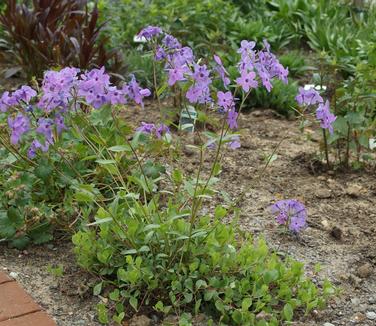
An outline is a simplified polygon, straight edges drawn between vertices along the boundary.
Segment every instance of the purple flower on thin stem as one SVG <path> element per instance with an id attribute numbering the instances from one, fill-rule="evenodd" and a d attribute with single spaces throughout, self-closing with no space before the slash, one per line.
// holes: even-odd
<path id="1" fill-rule="evenodd" d="M 230 79 L 227 77 L 229 74 L 223 65 L 220 57 L 216 55 L 214 55 L 214 59 L 217 65 L 217 66 L 215 69 L 218 73 L 220 76 L 225 87 L 227 88 L 227 87 L 230 83 Z"/>
<path id="2" fill-rule="evenodd" d="M 125 94 L 136 103 L 142 106 L 143 108 L 143 98 L 151 95 L 151 93 L 149 89 L 143 89 L 141 88 L 136 80 L 134 75 L 131 75 L 131 81 L 126 85 L 124 85 L 123 90 L 124 94 Z"/>
<path id="3" fill-rule="evenodd" d="M 31 159 L 35 158 L 37 150 L 40 149 L 44 152 L 47 152 L 49 148 L 49 143 L 46 141 L 44 145 L 39 142 L 38 140 L 34 140 L 31 144 L 28 151 L 28 157 Z"/>
<path id="4" fill-rule="evenodd" d="M 167 56 L 167 54 L 163 47 L 159 46 L 158 46 L 155 53 L 154 58 L 156 61 L 160 61 L 164 60 Z"/>
<path id="5" fill-rule="evenodd" d="M 251 71 L 250 72 L 242 71 L 241 75 L 240 77 L 236 79 L 237 84 L 242 87 L 243 91 L 245 92 L 249 92 L 250 88 L 257 88 L 258 84 L 259 83 L 255 80 L 256 74 L 255 72 Z"/>
<path id="6" fill-rule="evenodd" d="M 324 103 L 326 104 L 321 103 L 316 111 L 316 118 L 319 120 L 321 128 L 326 129 L 328 129 L 332 135 L 334 131 L 332 123 L 336 120 L 336 116 L 330 112 L 329 106 L 329 102 L 328 100 Z"/>
<path id="7" fill-rule="evenodd" d="M 299 92 L 298 94 L 295 98 L 298 104 L 302 106 L 302 105 L 306 105 L 308 106 L 317 104 L 322 103 L 324 102 L 322 98 L 318 92 L 314 89 L 313 88 L 306 90 L 302 87 L 299 87 Z"/>
<path id="8" fill-rule="evenodd" d="M 57 116 L 56 114 L 54 121 L 56 128 L 58 134 L 61 134 L 63 130 L 66 130 L 67 128 L 64 123 L 64 117 L 62 115 L 58 114 Z"/>
<path id="9" fill-rule="evenodd" d="M 270 207 L 271 212 L 275 216 L 277 223 L 287 226 L 292 232 L 297 233 L 303 230 L 306 226 L 307 212 L 305 207 L 302 203 L 297 200 L 292 200 L 280 200 Z"/>
<path id="10" fill-rule="evenodd" d="M 37 92 L 33 89 L 31 87 L 23 85 L 20 89 L 19 89 L 15 91 L 12 95 L 13 96 L 19 101 L 21 100 L 27 103 L 29 103 L 31 99 L 37 95 Z"/>
<path id="11" fill-rule="evenodd" d="M 143 37 L 147 40 L 149 40 L 156 36 L 162 34 L 162 30 L 160 27 L 154 26 L 148 26 L 141 30 L 138 35 L 139 37 Z"/>
<path id="12" fill-rule="evenodd" d="M 220 107 L 227 111 L 234 107 L 235 105 L 234 99 L 231 92 L 229 91 L 225 93 L 221 91 L 220 90 L 217 94 L 217 102 Z"/>
<path id="13" fill-rule="evenodd" d="M 110 86 L 107 93 L 107 101 L 113 105 L 120 104 L 125 104 L 127 101 L 124 92 L 120 89 L 114 86 Z"/>
<path id="14" fill-rule="evenodd" d="M 142 122 L 140 127 L 137 128 L 136 131 L 146 134 L 153 135 L 159 139 L 161 139 L 166 133 L 170 133 L 170 131 L 168 127 L 166 125 L 162 124 L 161 124 L 158 126 L 152 123 L 148 123 Z"/>
<path id="15" fill-rule="evenodd" d="M 167 48 L 171 50 L 176 49 L 180 49 L 182 46 L 178 40 L 176 38 L 169 34 L 166 34 L 162 41 L 162 42 Z"/>
<path id="16" fill-rule="evenodd" d="M 8 119 L 8 125 L 11 130 L 11 135 L 10 139 L 12 144 L 15 145 L 19 143 L 21 136 L 30 130 L 30 123 L 29 118 L 19 113 L 13 120 L 10 116 Z"/>
<path id="17" fill-rule="evenodd" d="M 161 139 L 165 134 L 170 133 L 170 131 L 168 127 L 169 126 L 163 125 L 165 124 L 160 124 L 158 128 L 155 129 L 155 134 L 158 139 Z"/>
<path id="18" fill-rule="evenodd" d="M 238 114 L 235 110 L 234 108 L 228 111 L 228 113 L 227 122 L 230 129 L 234 129 L 238 128 L 237 120 Z"/>
<path id="19" fill-rule="evenodd" d="M 38 120 L 38 127 L 36 128 L 36 132 L 40 134 L 44 135 L 45 139 L 47 143 L 52 144 L 53 142 L 53 129 L 52 131 L 53 121 L 50 119 L 46 118 L 42 118 Z"/>
<path id="20" fill-rule="evenodd" d="M 173 86 L 177 81 L 183 81 L 187 79 L 184 76 L 184 74 L 188 72 L 190 70 L 185 66 L 180 66 L 182 67 L 177 67 L 172 69 L 168 69 L 169 75 L 168 84 L 169 86 Z"/>
<path id="21" fill-rule="evenodd" d="M 8 91 L 7 91 L 3 93 L 0 99 L 0 111 L 2 112 L 6 112 L 11 105 L 10 103 L 11 97 Z"/>
<path id="22" fill-rule="evenodd" d="M 228 146 L 229 148 L 234 150 L 240 148 L 241 146 L 240 141 L 240 137 L 238 135 L 234 135 L 231 137 L 231 141 L 228 144 Z"/>
<path id="23" fill-rule="evenodd" d="M 255 48 L 256 43 L 252 41 L 242 40 L 241 42 L 241 46 L 238 50 L 237 52 L 239 53 L 244 57 L 248 56 L 249 54 L 253 52 L 254 46 Z"/>
<path id="24" fill-rule="evenodd" d="M 191 104 L 196 103 L 205 104 L 213 102 L 210 95 L 209 85 L 212 83 L 212 79 L 210 77 L 210 72 L 205 65 L 194 64 L 194 71 L 191 75 L 194 83 L 188 90 L 186 94 L 186 98 L 188 99 Z"/>
<path id="25" fill-rule="evenodd" d="M 155 128 L 155 124 L 151 123 L 141 122 L 141 126 L 136 129 L 136 131 L 147 134 L 151 134 Z"/>

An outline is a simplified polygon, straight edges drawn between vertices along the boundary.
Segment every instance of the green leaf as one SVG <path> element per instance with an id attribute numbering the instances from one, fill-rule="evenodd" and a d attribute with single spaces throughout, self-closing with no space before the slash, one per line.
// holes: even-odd
<path id="1" fill-rule="evenodd" d="M 131 296 L 129 300 L 130 305 L 132 306 L 135 311 L 138 311 L 138 299 L 136 297 L 132 296 Z"/>
<path id="2" fill-rule="evenodd" d="M 251 307 L 252 303 L 252 299 L 248 297 L 249 298 L 244 298 L 242 301 L 242 310 L 245 311 L 249 311 L 247 310 Z"/>
<path id="3" fill-rule="evenodd" d="M 285 320 L 288 321 L 292 321 L 293 315 L 293 310 L 292 306 L 288 303 L 286 303 L 283 309 L 283 315 Z"/>
<path id="4" fill-rule="evenodd" d="M 118 146 L 113 146 L 107 149 L 110 151 L 115 152 L 132 152 L 132 151 L 129 145 L 116 145 Z"/>
<path id="5" fill-rule="evenodd" d="M 98 319 L 100 323 L 104 324 L 108 324 L 109 322 L 108 311 L 105 305 L 101 303 L 102 304 L 98 304 L 97 307 Z"/>
<path id="6" fill-rule="evenodd" d="M 96 284 L 93 289 L 93 294 L 94 296 L 98 296 L 101 293 L 102 289 L 103 282 L 99 282 L 101 283 Z"/>
<path id="7" fill-rule="evenodd" d="M 112 160 L 102 159 L 97 159 L 95 162 L 101 165 L 114 164 L 118 163 L 116 161 L 111 159 Z"/>

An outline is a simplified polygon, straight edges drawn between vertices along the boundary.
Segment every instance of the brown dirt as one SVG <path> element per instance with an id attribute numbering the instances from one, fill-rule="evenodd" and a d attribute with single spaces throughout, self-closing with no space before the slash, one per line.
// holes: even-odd
<path id="1" fill-rule="evenodd" d="M 369 326 L 376 325 L 376 321 L 368 318 L 371 312 L 376 312 L 376 279 L 375 275 L 376 257 L 375 233 L 376 229 L 376 175 L 375 168 L 370 168 L 357 172 L 346 172 L 326 171 L 312 159 L 318 147 L 317 141 L 308 140 L 298 130 L 298 123 L 278 118 L 268 110 L 240 116 L 240 125 L 242 140 L 242 147 L 236 151 L 226 150 L 223 160 L 223 166 L 219 188 L 227 192 L 231 198 L 236 198 L 243 191 L 247 192 L 241 204 L 242 213 L 239 222 L 244 230 L 251 232 L 257 237 L 264 236 L 271 247 L 287 253 L 306 264 L 307 275 L 313 275 L 313 266 L 319 262 L 322 267 L 321 277 L 328 277 L 341 291 L 325 311 L 314 313 L 297 325 L 323 325 L 325 321 L 337 325 L 354 325 Z M 99 299 L 92 297 L 86 289 L 93 282 L 75 266 L 70 243 L 62 242 L 40 247 L 31 247 L 24 253 L 0 245 L 0 267 L 18 273 L 17 279 L 51 315 L 55 317 L 59 325 L 98 325 L 94 320 L 95 312 L 93 306 Z M 306 204 L 309 212 L 309 227 L 298 237 L 280 232 L 271 216 L 267 213 L 267 207 L 274 201 L 283 198 L 298 198 Z M 148 105 L 144 110 L 133 111 L 126 114 L 125 119 L 131 120 L 134 125 L 138 125 L 140 121 L 155 122 L 158 118 L 157 108 Z M 280 140 L 286 137 L 277 150 L 277 158 L 266 171 L 261 180 L 256 181 L 265 164 L 265 157 L 271 154 Z M 181 158 L 187 172 L 194 172 L 198 165 L 198 156 L 194 153 L 186 153 L 186 157 Z M 63 264 L 66 270 L 60 281 L 47 272 L 47 267 L 52 264 Z M 318 139 L 314 130 L 309 130 L 313 140 Z"/>

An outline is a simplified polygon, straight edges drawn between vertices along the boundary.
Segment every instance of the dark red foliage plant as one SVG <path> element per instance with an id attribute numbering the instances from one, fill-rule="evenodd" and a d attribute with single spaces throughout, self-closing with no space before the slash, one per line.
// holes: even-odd
<path id="1" fill-rule="evenodd" d="M 7 0 L 5 9 L 0 15 L 0 27 L 3 31 L 0 40 L 0 61 L 9 65 L 8 76 L 17 71 L 23 71 L 28 78 L 35 77 L 40 78 L 46 69 L 58 66 L 72 66 L 84 69 L 88 69 L 105 65 L 110 72 L 116 72 L 122 67 L 119 52 L 114 49 L 110 50 L 106 47 L 107 38 L 102 35 L 104 24 L 98 24 L 99 13 L 96 4 L 89 9 L 88 0 L 39 0 L 27 1 Z"/>

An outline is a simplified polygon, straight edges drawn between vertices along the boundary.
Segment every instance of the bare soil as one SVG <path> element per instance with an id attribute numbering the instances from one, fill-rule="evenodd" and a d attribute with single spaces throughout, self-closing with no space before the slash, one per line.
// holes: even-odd
<path id="1" fill-rule="evenodd" d="M 357 172 L 326 170 L 321 163 L 315 160 L 318 143 L 317 131 L 309 130 L 311 140 L 299 132 L 297 122 L 280 118 L 270 111 L 257 112 L 241 115 L 240 124 L 242 148 L 235 150 L 226 150 L 223 160 L 223 165 L 219 189 L 226 191 L 231 198 L 235 198 L 245 191 L 245 199 L 241 201 L 241 217 L 239 221 L 242 228 L 258 237 L 265 237 L 271 248 L 284 252 L 305 263 L 307 275 L 318 278 L 313 272 L 315 264 L 320 263 L 322 270 L 319 278 L 328 277 L 341 291 L 325 311 L 317 311 L 294 325 L 322 325 L 326 322 L 336 325 L 350 325 L 371 326 L 376 324 L 372 318 L 376 312 L 376 207 L 376 171 L 374 167 L 369 167 Z M 70 242 L 65 240 L 42 246 L 29 248 L 22 252 L 8 248 L 4 245 L 0 245 L 0 269 L 17 273 L 16 278 L 25 288 L 56 320 L 60 326 L 89 325 L 96 326 L 94 305 L 101 299 L 92 296 L 89 287 L 95 280 L 75 266 Z M 270 204 L 281 198 L 294 198 L 302 200 L 307 206 L 309 214 L 308 227 L 299 237 L 280 232 L 267 209 Z M 136 110 L 128 113 L 124 116 L 135 126 L 142 122 L 156 122 L 159 115 L 155 106 L 146 106 L 144 110 Z M 182 164 L 188 173 L 193 173 L 198 165 L 198 155 L 192 151 L 185 151 Z M 262 179 L 258 178 L 265 165 L 265 158 L 273 152 L 283 138 L 276 152 L 277 157 L 263 174 Z M 47 271 L 49 265 L 64 265 L 64 276 L 57 278 Z M 207 166 L 212 158 L 211 154 L 207 161 Z"/>

